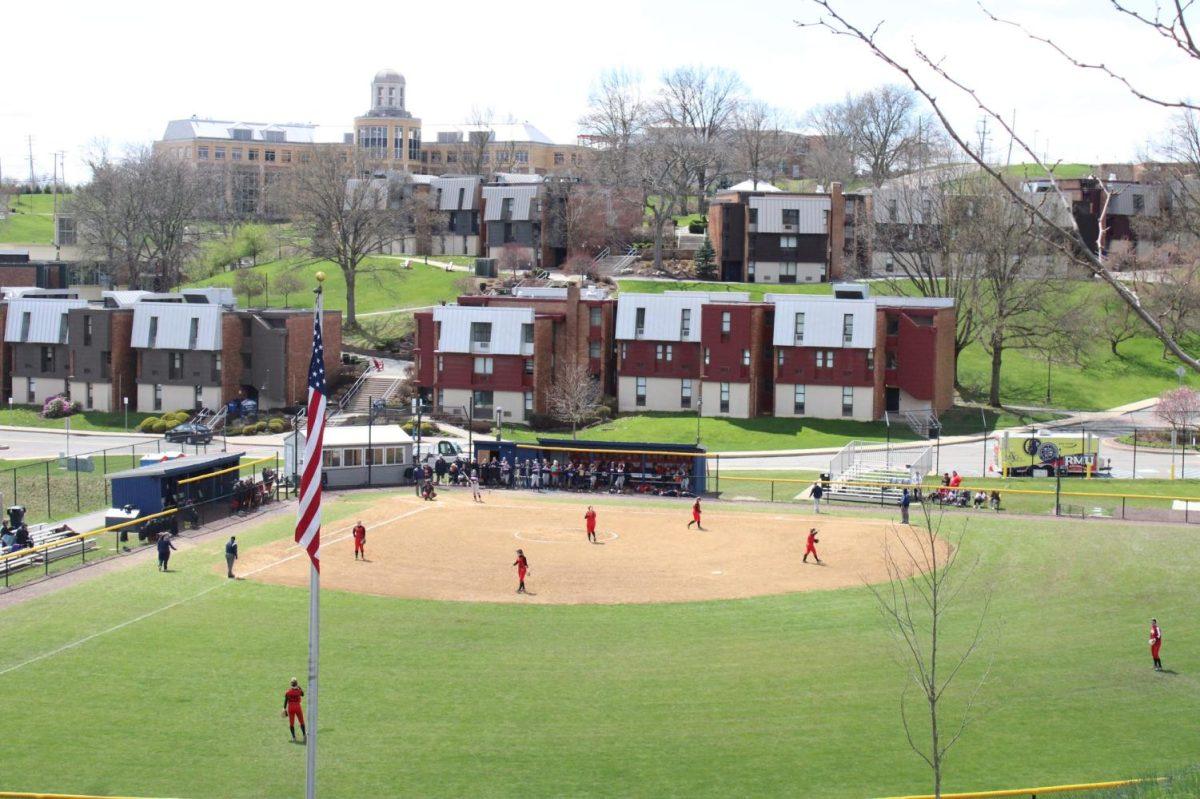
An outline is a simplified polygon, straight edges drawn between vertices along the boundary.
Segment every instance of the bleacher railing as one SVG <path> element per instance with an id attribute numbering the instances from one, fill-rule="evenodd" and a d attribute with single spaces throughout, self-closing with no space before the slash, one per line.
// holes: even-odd
<path id="1" fill-rule="evenodd" d="M 1136 779 L 1076 784 L 974 792 L 940 793 L 941 799 L 998 799 L 1002 797 L 1029 797 L 1033 799 L 1045 795 L 1116 789 L 1145 783 L 1164 782 L 1167 778 L 1153 778 L 1151 779 Z M 888 797 L 887 799 L 936 799 L 933 794 Z"/>

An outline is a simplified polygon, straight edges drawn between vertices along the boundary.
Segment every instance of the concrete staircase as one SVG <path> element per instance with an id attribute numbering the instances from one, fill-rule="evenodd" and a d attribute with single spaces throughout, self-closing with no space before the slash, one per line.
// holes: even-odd
<path id="1" fill-rule="evenodd" d="M 639 257 L 636 248 L 630 247 L 623 252 L 613 253 L 609 248 L 605 248 L 593 261 L 597 276 L 608 276 L 616 274 L 621 274 L 629 270 Z"/>
<path id="2" fill-rule="evenodd" d="M 347 414 L 368 413 L 371 399 L 387 401 L 396 391 L 402 382 L 400 375 L 369 375 L 360 381 L 352 396 L 345 400 L 343 413 Z"/>

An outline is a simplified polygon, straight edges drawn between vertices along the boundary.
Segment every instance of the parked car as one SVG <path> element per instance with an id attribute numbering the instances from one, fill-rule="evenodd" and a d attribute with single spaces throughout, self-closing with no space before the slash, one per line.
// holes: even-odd
<path id="1" fill-rule="evenodd" d="M 179 425 L 164 434 L 165 440 L 171 443 L 180 443 L 192 445 L 204 445 L 210 443 L 214 436 L 210 429 L 202 425 L 187 422 Z"/>

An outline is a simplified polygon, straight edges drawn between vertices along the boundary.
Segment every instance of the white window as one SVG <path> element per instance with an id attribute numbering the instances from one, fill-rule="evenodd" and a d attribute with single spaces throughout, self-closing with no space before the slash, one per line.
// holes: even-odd
<path id="1" fill-rule="evenodd" d="M 89 382 L 85 384 L 85 409 L 91 409 L 94 407 L 93 384 Z"/>
<path id="2" fill-rule="evenodd" d="M 436 366 L 439 373 L 444 370 L 444 356 L 439 355 L 437 358 Z"/>
<path id="3" fill-rule="evenodd" d="M 873 372 L 875 368 L 875 353 L 873 349 L 867 349 L 867 370 Z"/>
<path id="4" fill-rule="evenodd" d="M 673 345 L 669 344 L 665 346 L 665 360 L 668 362 L 672 361 L 673 357 Z"/>
<path id="5" fill-rule="evenodd" d="M 786 262 L 780 264 L 779 273 L 779 283 L 796 283 L 797 267 L 794 262 Z"/>
<path id="6" fill-rule="evenodd" d="M 640 338 L 644 336 L 645 328 L 646 309 L 643 307 L 635 309 L 635 338 Z"/>
<path id="7" fill-rule="evenodd" d="M 656 360 L 661 362 L 664 358 L 664 345 L 658 344 L 656 347 Z"/>
<path id="8" fill-rule="evenodd" d="M 816 354 L 816 364 L 817 368 L 833 368 L 834 364 L 834 350 L 818 350 Z"/>
<path id="9" fill-rule="evenodd" d="M 336 449 L 325 449 L 323 452 L 323 468 L 336 468 L 342 466 L 341 459 L 342 450 Z"/>
<path id="10" fill-rule="evenodd" d="M 709 348 L 705 348 L 704 353 L 704 363 L 706 366 L 710 364 L 711 358 L 711 352 Z"/>
<path id="11" fill-rule="evenodd" d="M 599 307 L 591 307 L 589 310 L 589 322 L 591 327 L 599 327 L 602 323 L 602 309 Z"/>
<path id="12" fill-rule="evenodd" d="M 780 236 L 780 248 L 797 248 L 797 236 Z"/>
<path id="13" fill-rule="evenodd" d="M 493 374 L 494 364 L 494 359 L 491 357 L 474 357 L 474 373 L 477 374 L 489 375 Z"/>
<path id="14" fill-rule="evenodd" d="M 681 379 L 681 393 L 680 408 L 691 408 L 692 395 L 693 387 L 691 379 Z"/>
<path id="15" fill-rule="evenodd" d="M 589 342 L 589 358 L 596 359 L 601 358 L 601 345 L 599 341 L 594 340 Z"/>
<path id="16" fill-rule="evenodd" d="M 526 413 L 531 413 L 534 409 L 534 396 L 533 392 L 524 392 L 524 409 Z"/>
<path id="17" fill-rule="evenodd" d="M 646 377 L 636 377 L 635 382 L 635 404 L 638 406 L 646 406 Z"/>
<path id="18" fill-rule="evenodd" d="M 803 385 L 795 385 L 794 392 L 793 411 L 795 415 L 803 415 L 805 412 L 805 405 L 806 387 Z"/>
<path id="19" fill-rule="evenodd" d="M 491 339 L 491 323 L 483 322 L 471 322 L 471 337 L 472 347 L 477 350 L 488 350 Z"/>
<path id="20" fill-rule="evenodd" d="M 359 449 L 345 449 L 343 452 L 342 465 L 347 467 L 354 466 L 359 466 L 363 465 L 363 450 Z"/>
<path id="21" fill-rule="evenodd" d="M 153 389 L 153 410 L 157 411 L 162 410 L 163 388 L 162 384 L 154 384 Z"/>
<path id="22" fill-rule="evenodd" d="M 721 333 L 725 335 L 729 334 L 731 331 L 731 313 L 726 311 L 727 312 L 722 312 L 721 323 Z"/>
<path id="23" fill-rule="evenodd" d="M 777 351 L 777 362 L 778 366 L 784 366 L 784 351 L 781 349 Z"/>
<path id="24" fill-rule="evenodd" d="M 853 336 L 854 318 L 854 314 L 844 314 L 843 319 L 843 330 L 842 332 L 843 344 L 848 346 L 852 342 Z"/>
<path id="25" fill-rule="evenodd" d="M 885 261 L 884 268 L 886 273 L 894 273 L 894 260 L 892 256 L 888 256 Z"/>
<path id="26" fill-rule="evenodd" d="M 627 355 L 627 344 L 623 343 L 620 346 L 620 357 L 622 361 L 626 359 Z"/>
<path id="27" fill-rule="evenodd" d="M 27 379 L 27 403 L 33 404 L 36 403 L 36 379 L 31 377 Z"/>
<path id="28" fill-rule="evenodd" d="M 730 406 L 730 383 L 720 383 L 720 412 L 725 413 L 729 412 Z"/>
<path id="29" fill-rule="evenodd" d="M 794 327 L 794 341 L 796 345 L 801 345 L 803 342 L 805 330 L 805 315 L 802 311 L 795 314 Z"/>
<path id="30" fill-rule="evenodd" d="M 681 339 L 686 340 L 690 335 L 691 309 L 686 308 L 681 310 L 680 335 Z"/>
<path id="31" fill-rule="evenodd" d="M 529 358 L 524 360 L 524 374 L 534 374 L 534 363 L 533 359 Z"/>
<path id="32" fill-rule="evenodd" d="M 203 387 L 199 385 L 194 385 L 194 398 L 193 407 L 198 409 L 203 407 Z"/>
<path id="33" fill-rule="evenodd" d="M 742 366 L 750 366 L 750 349 L 743 349 L 742 354 Z"/>
<path id="34" fill-rule="evenodd" d="M 842 387 L 842 417 L 849 417 L 853 416 L 853 409 L 854 391 L 853 387 Z"/>

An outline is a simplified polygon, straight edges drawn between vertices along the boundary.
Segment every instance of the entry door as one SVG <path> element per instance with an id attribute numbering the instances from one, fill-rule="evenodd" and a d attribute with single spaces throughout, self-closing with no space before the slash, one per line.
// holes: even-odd
<path id="1" fill-rule="evenodd" d="M 889 412 L 898 412 L 900 408 L 900 389 L 896 387 L 885 387 L 885 394 L 886 410 Z"/>

